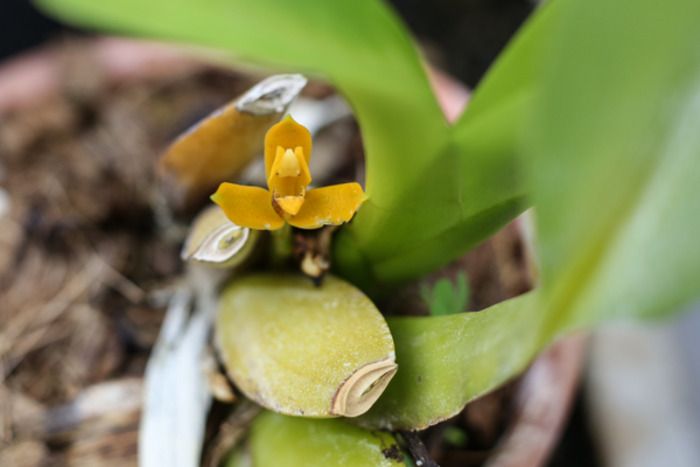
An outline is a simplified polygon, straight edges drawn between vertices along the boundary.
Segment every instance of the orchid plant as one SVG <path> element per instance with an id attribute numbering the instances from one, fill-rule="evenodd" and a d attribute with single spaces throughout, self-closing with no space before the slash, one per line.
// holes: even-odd
<path id="1" fill-rule="evenodd" d="M 332 243 L 332 278 L 317 289 L 293 276 L 266 274 L 235 280 L 224 292 L 216 329 L 235 382 L 244 393 L 272 411 L 300 416 L 346 417 L 364 429 L 338 420 L 324 421 L 266 413 L 252 428 L 250 448 L 254 465 L 304 465 L 316 455 L 356 441 L 358 465 L 403 465 L 403 458 L 382 456 L 396 441 L 389 435 L 368 430 L 419 430 L 451 417 L 473 399 L 492 390 L 524 369 L 537 353 L 561 335 L 609 320 L 656 317 L 675 311 L 697 299 L 700 289 L 700 249 L 694 243 L 700 236 L 700 53 L 700 1 L 671 0 L 662 4 L 651 0 L 553 0 L 540 6 L 499 57 L 476 90 L 466 112 L 453 124 L 448 124 L 438 106 L 426 76 L 424 64 L 405 27 L 381 1 L 196 0 L 38 0 L 45 9 L 73 23 L 216 48 L 235 60 L 290 72 L 302 72 L 331 82 L 350 102 L 361 129 L 366 156 L 365 189 L 354 183 L 308 190 L 311 137 L 290 118 L 269 129 L 264 147 L 268 190 L 224 183 L 213 197 L 233 223 L 254 229 L 278 229 L 286 222 L 301 229 L 343 223 Z M 368 298 L 380 296 L 455 259 L 530 207 L 535 208 L 540 283 L 534 291 L 479 312 L 425 317 L 383 317 Z M 305 339 L 291 338 L 303 321 Z M 253 360 L 261 364 L 255 371 L 242 371 Z"/>

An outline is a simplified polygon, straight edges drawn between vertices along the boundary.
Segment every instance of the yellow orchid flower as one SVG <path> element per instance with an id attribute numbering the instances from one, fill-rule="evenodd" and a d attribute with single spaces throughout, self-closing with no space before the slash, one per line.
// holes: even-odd
<path id="1" fill-rule="evenodd" d="M 312 146 L 311 133 L 305 128 L 288 116 L 267 131 L 264 144 L 265 170 L 269 190 L 259 187 L 247 186 L 224 182 L 210 198 L 219 205 L 230 220 L 240 226 L 260 230 L 275 230 L 281 228 L 286 221 L 293 226 L 304 229 L 315 229 L 327 225 L 338 225 L 350 220 L 366 198 L 361 186 L 354 182 L 306 190 L 312 179 L 309 170 L 309 164 Z"/>

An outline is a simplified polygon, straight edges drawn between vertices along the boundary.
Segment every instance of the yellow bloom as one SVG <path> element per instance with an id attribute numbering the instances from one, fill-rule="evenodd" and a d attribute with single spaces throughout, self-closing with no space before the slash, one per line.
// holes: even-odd
<path id="1" fill-rule="evenodd" d="M 312 179 L 309 170 L 309 164 L 312 146 L 311 136 L 308 130 L 289 116 L 269 129 L 265 137 L 265 170 L 269 191 L 262 188 L 223 182 L 211 199 L 222 208 L 227 217 L 237 225 L 254 229 L 276 230 L 282 227 L 285 221 L 296 227 L 304 229 L 315 229 L 327 225 L 337 225 L 349 221 L 365 199 L 365 195 L 359 183 L 347 183 L 306 190 Z"/>

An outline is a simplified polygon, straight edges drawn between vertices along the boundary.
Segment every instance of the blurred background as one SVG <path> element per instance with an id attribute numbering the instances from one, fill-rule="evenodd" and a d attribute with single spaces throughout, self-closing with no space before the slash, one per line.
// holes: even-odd
<path id="1" fill-rule="evenodd" d="M 2 41 L 0 41 L 0 59 L 6 59 L 29 48 L 34 47 L 66 31 L 65 27 L 42 15 L 35 10 L 29 1 L 17 0 L 9 0 L 4 4 L 5 12 L 0 19 L 0 29 L 2 33 Z"/>
<path id="2" fill-rule="evenodd" d="M 620 467 L 661 466 L 694 467 L 700 465 L 700 345 L 700 310 L 690 310 L 673 321 L 650 326 L 620 324 L 596 331 L 590 336 L 585 368 L 580 386 L 574 397 L 571 412 L 558 444 L 551 455 L 550 466 L 605 466 Z M 532 10 L 533 2 L 526 0 L 392 0 L 392 4 L 413 31 L 431 62 L 473 89 L 495 57 Z M 67 28 L 39 14 L 26 0 L 5 0 L 0 18 L 0 83 L 5 70 L 20 57 L 41 47 L 74 44 L 90 35 Z M 111 365 L 127 365 L 137 374 L 142 368 L 148 346 L 160 324 L 132 306 L 117 323 L 117 333 L 136 349 L 137 358 L 117 363 L 101 360 L 90 363 L 102 369 Z M 99 228 L 113 235 L 126 236 L 125 228 L 146 232 L 152 227 L 140 217 L 127 217 L 117 202 L 112 208 L 110 220 L 102 220 Z M 153 246 L 153 264 L 149 273 L 129 275 L 154 280 L 177 272 L 178 266 L 170 263 L 167 247 Z M 222 95 L 199 89 L 205 83 L 230 83 L 220 72 L 207 72 L 185 86 L 192 97 L 199 92 L 203 103 L 217 102 Z M 3 165 L 11 166 L 16 153 L 33 149 L 8 145 L 14 139 L 0 139 L 0 176 L 2 190 L 12 183 Z M 39 219 L 28 216 L 41 242 L 65 243 L 65 231 L 55 225 L 48 227 Z M 7 413 L 22 405 L 28 413 L 39 409 L 29 400 L 6 399 L 0 413 L 0 429 L 10 424 Z M 9 293 L 12 281 L 5 278 L 0 283 L 0 308 L 9 307 L 0 312 L 4 324 L 13 314 Z M 139 295 L 140 289 L 128 280 L 112 278 L 110 284 L 123 295 Z M 77 352 L 104 352 L 112 343 L 102 342 L 73 342 Z M 0 334 L 0 356 L 16 344 L 9 332 Z M 45 375 L 62 362 L 48 363 L 35 361 Z M 0 193 L 0 218 L 7 213 L 7 193 Z M 182 88 L 164 90 L 163 100 L 174 100 Z M 47 389 L 40 397 L 49 401 L 65 399 Z M 72 382 L 87 381 L 75 366 Z M 63 435 L 52 438 L 53 449 L 65 442 Z M 90 109 L 86 108 L 79 119 L 91 120 Z M 10 242 L 8 232 L 0 235 L 0 242 Z M 119 395 L 129 397 L 129 386 L 124 386 Z M 66 326 L 81 326 L 79 317 Z M 144 96 L 125 96 L 133 102 Z M 0 127 L 7 123 L 0 111 Z M 0 431 L 4 438 L 12 437 L 11 433 Z M 122 300 L 111 295 L 107 300 Z M 168 112 L 165 105 L 158 112 Z"/>

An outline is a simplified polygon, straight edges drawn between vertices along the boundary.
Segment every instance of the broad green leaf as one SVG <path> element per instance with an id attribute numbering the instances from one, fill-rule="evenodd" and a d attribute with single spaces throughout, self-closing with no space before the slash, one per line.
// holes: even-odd
<path id="1" fill-rule="evenodd" d="M 399 369 L 384 393 L 370 411 L 358 419 L 361 424 L 374 427 L 415 430 L 425 428 L 455 415 L 470 401 L 508 380 L 523 369 L 548 340 L 541 332 L 544 326 L 542 313 L 535 307 L 537 295 L 529 294 L 499 304 L 479 312 L 462 313 L 437 317 L 399 317 L 387 319 L 394 338 Z"/>
<path id="2" fill-rule="evenodd" d="M 700 295 L 700 250 L 695 243 L 700 236 L 700 140 L 700 31 L 694 23 L 700 15 L 700 3 L 689 0 L 674 0 L 669 3 L 630 0 L 582 2 L 559 0 L 561 14 L 532 101 L 533 109 L 532 139 L 525 146 L 523 163 L 529 170 L 536 206 L 543 274 L 541 289 L 535 294 L 502 303 L 481 312 L 436 318 L 398 318 L 388 321 L 395 340 L 399 370 L 382 398 L 362 420 L 369 425 L 419 429 L 457 413 L 466 402 L 490 390 L 523 369 L 527 362 L 553 339 L 573 329 L 623 317 L 648 317 L 670 312 Z"/>
<path id="3" fill-rule="evenodd" d="M 370 203 L 352 225 L 338 236 L 337 258 L 342 272 L 368 288 L 373 282 L 394 283 L 420 276 L 443 265 L 479 242 L 511 220 L 526 207 L 526 187 L 517 161 L 521 151 L 520 136 L 527 124 L 543 49 L 550 40 L 561 10 L 560 2 L 554 1 L 538 9 L 503 52 L 476 90 L 465 113 L 450 131 L 449 140 L 424 175 L 424 180 L 413 188 L 398 205 L 400 212 L 395 215 L 384 210 L 373 210 Z M 367 277 L 368 268 L 372 276 Z"/>
<path id="4" fill-rule="evenodd" d="M 378 431 L 367 431 L 339 419 L 325 420 L 289 417 L 265 411 L 253 421 L 248 445 L 251 467 L 302 467 L 325 466 L 350 467 L 363 466 L 396 467 L 409 465 L 404 460 L 404 455 L 395 438 L 389 433 Z M 238 463 L 239 456 L 233 458 Z"/>
<path id="5" fill-rule="evenodd" d="M 490 114 L 474 122 L 469 129 L 474 137 L 464 144 L 452 142 L 425 175 L 426 181 L 415 189 L 414 199 L 407 199 L 401 206 L 402 212 L 393 215 L 377 212 L 377 226 L 367 229 L 361 222 L 367 220 L 370 216 L 359 216 L 350 227 L 339 234 L 336 251 L 341 259 L 357 250 L 365 257 L 361 259 L 371 265 L 372 279 L 376 282 L 390 285 L 422 276 L 445 264 L 486 238 L 515 217 L 525 208 L 525 191 L 516 168 L 511 165 L 512 160 L 501 156 L 512 153 L 518 123 L 515 114 Z M 372 232 L 372 237 L 366 243 L 344 244 L 347 238 L 360 239 L 365 232 Z M 432 185 L 428 180 L 440 181 Z"/>
<path id="6" fill-rule="evenodd" d="M 315 286 L 308 278 L 298 275 L 257 274 L 234 280 L 222 293 L 215 329 L 217 345 L 229 375 L 244 394 L 264 407 L 286 414 L 315 417 L 356 416 L 368 410 L 381 394 L 396 371 L 394 345 L 385 320 L 370 300 L 354 286 L 334 277 L 326 277 L 321 286 Z"/>
<path id="7" fill-rule="evenodd" d="M 677 0 L 661 3 L 650 0 L 595 0 L 584 2 L 560 0 L 566 7 L 546 57 L 536 96 L 531 138 L 524 161 L 529 173 L 537 214 L 543 281 L 543 309 L 548 309 L 550 333 L 555 333 L 573 323 L 587 324 L 625 316 L 652 316 L 671 311 L 700 295 L 700 249 L 695 242 L 700 236 L 700 57 L 699 1 Z"/>
<path id="8" fill-rule="evenodd" d="M 351 278 L 371 293 L 374 285 L 389 286 L 424 275 L 454 259 L 510 221 L 525 208 L 522 188 L 516 178 L 518 174 L 509 165 L 503 166 L 499 160 L 481 157 L 476 150 L 480 144 L 490 149 L 508 142 L 502 135 L 493 139 L 486 139 L 497 134 L 500 122 L 488 122 L 490 134 L 471 142 L 475 151 L 463 152 L 451 143 L 442 151 L 424 177 L 394 210 L 373 209 L 371 199 L 360 211 L 351 225 L 341 231 L 336 238 L 335 253 L 336 264 L 342 274 Z"/>

